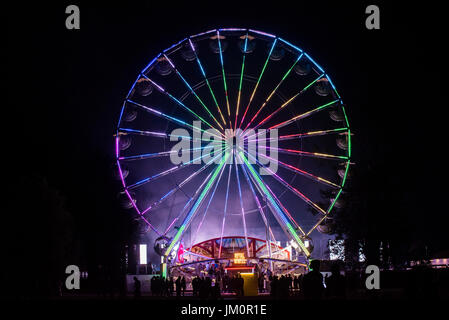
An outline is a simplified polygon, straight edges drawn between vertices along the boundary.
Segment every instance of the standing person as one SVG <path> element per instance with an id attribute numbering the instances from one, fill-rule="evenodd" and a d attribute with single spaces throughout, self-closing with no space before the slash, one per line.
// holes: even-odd
<path id="1" fill-rule="evenodd" d="M 258 278 L 258 288 L 259 292 L 264 292 L 264 280 L 263 282 L 264 278 L 263 273 L 261 273 Z"/>
<path id="2" fill-rule="evenodd" d="M 332 272 L 331 276 L 326 278 L 326 297 L 334 299 L 344 299 L 346 295 L 346 280 L 344 276 L 340 274 L 340 266 L 336 263 L 332 266 L 331 270 Z"/>
<path id="3" fill-rule="evenodd" d="M 193 296 L 197 296 L 198 284 L 197 286 L 198 281 L 198 277 L 194 277 L 191 282 L 192 288 L 192 294 Z"/>
<path id="4" fill-rule="evenodd" d="M 134 276 L 134 298 L 138 298 L 141 297 L 141 283 L 138 279 L 138 278 Z"/>
<path id="5" fill-rule="evenodd" d="M 181 284 L 182 296 L 186 295 L 185 294 L 186 286 L 186 281 L 184 275 L 181 280 Z"/>
<path id="6" fill-rule="evenodd" d="M 310 271 L 303 277 L 303 283 L 304 297 L 307 299 L 321 299 L 322 297 L 324 288 L 323 283 L 323 277 L 320 271 L 320 260 L 312 260 L 309 267 Z"/>
<path id="7" fill-rule="evenodd" d="M 176 286 L 176 295 L 178 298 L 181 294 L 181 278 L 182 277 L 178 276 L 175 282 Z"/>
<path id="8" fill-rule="evenodd" d="M 239 273 L 238 278 L 238 288 L 239 294 L 240 296 L 244 296 L 244 280 L 243 278 Z"/>
<path id="9" fill-rule="evenodd" d="M 174 282 L 173 277 L 170 277 L 169 283 L 168 286 L 168 292 L 169 296 L 172 296 L 173 295 L 174 287 Z"/>

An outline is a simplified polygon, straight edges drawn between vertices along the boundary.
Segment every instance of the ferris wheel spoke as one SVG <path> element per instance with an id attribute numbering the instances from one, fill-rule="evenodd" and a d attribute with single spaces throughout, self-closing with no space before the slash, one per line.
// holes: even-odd
<path id="1" fill-rule="evenodd" d="M 181 225 L 164 254 L 166 257 L 170 253 L 174 246 L 180 239 L 180 238 L 188 227 L 195 216 L 203 200 L 210 190 L 211 186 L 217 177 L 217 176 L 222 169 L 226 162 L 229 156 L 229 153 L 225 153 L 225 155 L 220 162 L 220 163 L 214 171 L 211 177 L 207 182 L 206 186 L 202 189 L 201 193 L 198 197 L 194 204 L 184 219 Z"/>
<path id="2" fill-rule="evenodd" d="M 220 153 L 217 157 L 212 159 L 203 166 L 198 170 L 194 172 L 175 187 L 168 192 L 157 201 L 155 202 L 142 212 L 142 214 L 144 214 L 160 205 L 163 201 L 167 200 L 168 198 L 179 190 L 196 176 L 203 171 L 212 164 L 214 163 L 214 161 L 223 153 Z"/>
<path id="3" fill-rule="evenodd" d="M 297 243 L 301 248 L 303 253 L 308 257 L 310 256 L 310 253 L 297 233 L 297 232 L 291 222 L 288 218 L 285 211 L 275 200 L 271 191 L 268 190 L 267 186 L 259 175 L 248 161 L 243 152 L 240 149 L 239 154 L 240 157 L 243 161 L 245 166 L 246 166 L 262 192 L 266 197 L 270 205 L 271 210 L 274 214 L 281 226 Z M 299 231 L 304 232 L 300 227 Z"/>
<path id="4" fill-rule="evenodd" d="M 186 86 L 199 102 L 207 112 L 211 118 L 215 121 L 219 128 L 223 130 L 222 126 L 211 112 L 209 109 L 202 100 L 193 89 L 189 83 L 187 81 L 182 75 L 171 60 L 164 54 L 164 56 L 166 59 L 170 64 L 175 71 L 179 78 L 183 81 Z"/>
<path id="5" fill-rule="evenodd" d="M 220 243 L 219 250 L 219 254 L 218 258 L 221 258 L 222 247 L 222 243 L 224 234 L 225 223 L 227 214 L 227 209 L 229 193 L 230 179 L 232 170 L 232 166 L 230 164 L 229 167 L 228 165 L 229 169 L 228 175 L 226 192 L 225 197 L 225 204 L 223 214 L 222 225 L 221 230 Z"/>
<path id="6" fill-rule="evenodd" d="M 245 178 L 249 186 L 252 193 L 254 199 L 258 208 L 259 213 L 267 229 L 270 233 L 272 238 L 275 239 L 274 235 L 271 228 L 268 223 L 268 221 L 264 212 L 262 206 L 253 186 L 253 182 L 250 179 L 249 175 L 245 166 L 242 166 L 242 170 L 244 173 Z"/>
<path id="7" fill-rule="evenodd" d="M 248 241 L 247 228 L 246 223 L 245 210 L 243 204 L 242 194 L 241 189 L 239 173 L 237 162 L 236 160 L 235 162 L 235 153 L 234 155 L 234 161 L 238 188 L 240 204 L 241 208 L 242 220 L 244 232 L 245 240 L 246 242 L 247 256 L 250 257 L 250 254 Z"/>
<path id="8" fill-rule="evenodd" d="M 265 71 L 267 65 L 269 61 L 272 54 L 274 48 L 277 42 L 277 38 L 275 38 L 271 47 L 270 51 L 263 67 L 257 81 L 255 85 L 249 101 L 246 108 L 242 118 L 239 125 L 239 127 L 240 129 L 242 125 L 247 113 L 252 101 L 254 97 L 258 87 L 261 79 Z"/>
<path id="9" fill-rule="evenodd" d="M 152 225 L 146 218 L 141 215 L 140 218 L 143 219 L 144 222 L 159 236 L 163 235 L 161 234 L 163 233 L 159 232 L 159 230 Z"/>
<path id="10" fill-rule="evenodd" d="M 334 183 L 318 176 L 316 176 L 304 170 L 302 170 L 294 166 L 290 165 L 266 155 L 259 153 L 258 156 L 261 156 L 271 161 L 276 162 L 281 166 L 293 172 L 297 173 L 315 181 L 334 188 L 341 188 L 341 186 Z"/>
<path id="11" fill-rule="evenodd" d="M 276 148 L 268 147 L 267 145 L 266 149 L 271 150 L 276 150 L 276 151 L 281 153 L 299 155 L 311 157 L 327 159 L 334 160 L 349 160 L 348 156 L 343 156 L 333 155 L 321 153 L 312 152 L 308 152 L 300 150 L 288 149 L 280 148 Z"/>
<path id="12" fill-rule="evenodd" d="M 253 128 L 254 130 L 258 128 L 265 123 L 270 119 L 276 114 L 283 109 L 293 101 L 303 94 L 309 88 L 316 82 L 324 76 L 324 74 L 321 74 L 321 75 L 307 85 L 300 91 L 294 95 L 289 99 L 285 102 L 277 109 L 270 114 L 260 122 Z"/>
<path id="13" fill-rule="evenodd" d="M 185 163 L 182 163 L 164 171 L 156 174 L 152 176 L 148 177 L 128 186 L 127 189 L 130 190 L 134 189 L 143 185 L 149 182 L 151 182 L 159 178 L 175 172 L 181 169 L 186 167 L 191 164 L 195 163 L 196 161 L 201 160 L 206 156 L 209 156 L 206 154 L 200 156 Z"/>
<path id="14" fill-rule="evenodd" d="M 126 101 L 144 110 L 145 111 L 167 120 L 173 123 L 196 130 L 200 131 L 205 134 L 206 130 L 197 127 L 184 121 L 166 114 L 160 111 L 145 105 L 136 102 L 132 100 L 127 99 Z M 145 135 L 146 131 L 133 130 L 134 132 L 135 133 L 140 133 L 144 135 Z M 217 135 L 213 133 L 207 133 L 217 138 L 221 139 L 222 137 Z M 127 129 L 127 130 L 131 130 L 133 129 Z"/>
<path id="15" fill-rule="evenodd" d="M 184 109 L 191 113 L 192 114 L 198 119 L 207 124 L 210 128 L 218 130 L 207 121 L 196 113 L 182 102 L 176 98 L 162 87 L 156 83 L 148 77 L 146 75 L 142 74 L 142 76 L 146 78 L 148 80 L 160 91 L 167 96 L 173 101 Z"/>
<path id="16" fill-rule="evenodd" d="M 262 166 L 258 160 L 256 159 L 250 154 L 246 152 L 246 153 L 250 159 L 251 157 L 255 163 L 261 168 L 264 168 L 272 176 L 279 182 L 289 189 L 292 192 L 299 197 L 309 205 L 316 210 L 322 214 L 326 214 L 326 211 L 320 207 L 307 197 L 301 192 L 299 190 L 292 186 L 279 176 L 279 175 L 275 173 L 270 169 Z"/>
<path id="17" fill-rule="evenodd" d="M 242 88 L 244 71 L 245 65 L 246 54 L 248 41 L 249 35 L 247 31 L 245 38 L 244 47 L 244 48 L 242 56 L 242 62 L 240 78 L 239 83 L 238 95 L 237 100 L 236 111 L 234 127 L 234 131 L 236 131 L 240 106 L 240 101 Z"/>
<path id="18" fill-rule="evenodd" d="M 144 160 L 153 158 L 164 157 L 169 156 L 173 154 L 177 154 L 180 150 L 173 150 L 169 151 L 165 151 L 156 153 L 151 153 L 143 154 L 128 156 L 122 156 L 118 158 L 119 160 L 123 161 L 127 161 Z M 200 150 L 204 150 L 214 148 L 214 146 L 203 146 L 205 147 L 196 148 L 184 149 L 183 152 L 191 152 Z"/>
<path id="19" fill-rule="evenodd" d="M 229 100 L 227 84 L 225 72 L 224 67 L 223 56 L 219 30 L 217 30 L 217 38 L 219 49 L 219 54 L 222 71 L 222 75 L 224 87 L 225 97 L 227 109 L 228 118 L 230 123 L 230 127 L 232 128 L 232 123 L 230 111 L 230 107 Z"/>
<path id="20" fill-rule="evenodd" d="M 156 227 L 147 220 L 142 214 L 138 208 L 135 203 L 135 200 L 132 198 L 127 189 L 124 190 L 124 191 L 140 218 L 142 218 L 147 225 L 155 232 L 160 236 L 161 234 Z"/>
<path id="21" fill-rule="evenodd" d="M 258 175 L 256 176 L 259 176 L 260 180 L 265 186 L 265 187 L 280 207 L 290 220 L 303 235 L 305 234 L 304 230 L 303 230 L 280 200 L 271 189 L 268 184 L 264 181 L 262 177 Z M 250 176 L 251 179 L 258 190 L 260 192 L 261 196 L 267 199 L 266 196 L 264 189 L 261 188 L 257 180 L 253 180 L 256 178 L 252 176 Z M 264 168 L 261 164 L 256 162 L 256 163 L 259 168 Z M 243 153 L 245 153 L 249 156 L 252 156 L 246 152 L 243 149 Z M 279 217 L 275 216 L 278 220 L 279 223 L 281 223 L 281 220 L 279 220 Z M 238 156 L 242 159 L 240 155 Z"/>
<path id="22" fill-rule="evenodd" d="M 202 218 L 197 228 L 195 233 L 191 244 L 195 244 L 196 240 L 196 238 L 198 235 L 202 225 L 205 219 L 211 203 L 213 199 L 218 186 L 221 180 L 223 174 L 225 170 L 225 167 L 223 167 L 223 168 L 220 172 L 220 174 L 216 183 L 213 190 L 206 207 L 203 214 Z"/>
<path id="23" fill-rule="evenodd" d="M 275 125 L 272 126 L 268 129 L 278 129 L 296 121 L 302 119 L 306 118 L 315 113 L 323 110 L 334 104 L 340 100 L 338 99 L 332 101 L 313 109 L 302 114 L 296 116 L 290 119 Z"/>
<path id="24" fill-rule="evenodd" d="M 256 113 L 248 123 L 243 130 L 244 132 L 258 116 L 262 110 L 271 99 L 272 97 L 281 85 L 291 72 L 292 70 L 298 62 L 302 57 L 304 53 L 301 53 L 290 68 L 287 71 L 283 76 L 279 83 L 276 86 L 265 100 L 261 106 L 257 111 Z"/>
<path id="25" fill-rule="evenodd" d="M 298 139 L 320 136 L 331 134 L 337 134 L 343 132 L 348 131 L 348 128 L 335 128 L 337 129 L 322 130 L 316 131 L 312 131 L 304 133 L 292 134 L 279 136 L 277 139 L 271 138 L 266 138 L 262 139 L 258 137 L 265 132 L 260 132 L 254 135 L 248 136 L 251 137 L 255 137 L 252 139 L 248 139 L 249 142 L 266 141 L 275 141 L 273 140 L 282 141 Z"/>
<path id="26" fill-rule="evenodd" d="M 189 199 L 184 206 L 180 213 L 172 222 L 165 231 L 164 235 L 168 233 L 175 222 L 179 220 L 179 219 L 185 212 L 190 205 L 194 200 L 198 200 L 198 196 L 199 194 L 203 189 L 203 188 L 210 179 L 213 173 L 211 171 L 196 190 L 192 197 L 189 198 Z"/>
<path id="27" fill-rule="evenodd" d="M 124 134 L 129 134 L 153 137 L 165 139 L 176 138 L 180 138 L 193 141 L 203 141 L 210 142 L 210 139 L 197 138 L 193 138 L 190 136 L 182 136 L 178 135 L 168 134 L 164 132 L 155 132 L 142 130 L 138 130 L 129 128 L 118 128 L 118 133 L 119 135 Z"/>
<path id="28" fill-rule="evenodd" d="M 222 121 L 225 126 L 226 124 L 226 122 L 220 107 L 218 103 L 214 93 L 207 77 L 203 67 L 199 58 L 196 50 L 193 45 L 192 41 L 189 38 L 188 40 L 190 45 L 193 52 L 194 52 L 196 60 L 204 79 L 208 87 L 215 104 L 220 115 Z"/>

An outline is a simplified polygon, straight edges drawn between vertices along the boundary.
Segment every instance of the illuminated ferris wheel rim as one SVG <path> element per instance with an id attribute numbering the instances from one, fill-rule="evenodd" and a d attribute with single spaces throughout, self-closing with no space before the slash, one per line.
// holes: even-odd
<path id="1" fill-rule="evenodd" d="M 337 158 L 346 162 L 341 184 L 336 185 L 338 190 L 328 209 L 322 209 L 322 216 L 314 226 L 307 232 L 303 231 L 297 223 L 291 223 L 290 218 L 294 220 L 289 214 L 285 215 L 286 208 L 278 203 L 276 196 L 273 197 L 271 189 L 266 187 L 249 162 L 249 154 L 243 150 L 238 150 L 231 152 L 232 156 L 240 158 L 245 165 L 242 170 L 250 186 L 253 181 L 255 189 L 266 193 L 266 198 L 270 198 L 270 209 L 283 213 L 281 220 L 288 226 L 291 237 L 301 243 L 301 241 L 297 234 L 298 229 L 304 237 L 308 237 L 328 216 L 341 194 L 347 177 L 350 162 L 351 150 L 351 133 L 343 102 L 340 96 L 328 74 L 304 51 L 283 39 L 271 34 L 251 29 L 233 28 L 224 28 L 211 30 L 188 37 L 176 43 L 159 54 L 146 66 L 136 79 L 126 97 L 120 115 L 116 138 L 116 151 L 117 165 L 124 192 L 134 208 L 147 225 L 159 235 L 166 235 L 173 223 L 167 229 L 164 233 L 159 232 L 144 216 L 152 207 L 142 210 L 136 206 L 136 202 L 131 193 L 135 186 L 126 183 L 122 169 L 122 162 L 125 158 L 120 155 L 119 139 L 122 135 L 131 134 L 151 135 L 168 137 L 167 133 L 134 132 L 121 127 L 122 119 L 126 104 L 131 103 L 176 124 L 185 126 L 185 122 L 170 116 L 150 107 L 141 105 L 131 99 L 134 93 L 139 80 L 144 79 L 150 81 L 154 88 L 166 94 L 182 107 L 185 98 L 189 95 L 193 95 L 200 100 L 195 91 L 199 85 L 207 85 L 213 95 L 210 82 L 220 80 L 218 76 L 208 77 L 204 71 L 193 43 L 212 36 L 217 39 L 222 68 L 222 75 L 226 90 L 226 77 L 232 78 L 230 74 L 225 73 L 220 39 L 223 36 L 219 33 L 236 32 L 246 33 L 243 55 L 242 70 L 240 76 L 240 89 L 243 77 L 250 79 L 249 75 L 244 75 L 244 68 L 245 58 L 248 53 L 247 44 L 250 36 L 267 41 L 274 41 L 263 68 L 258 78 L 253 92 L 253 96 L 262 77 L 266 66 L 269 61 L 276 43 L 282 43 L 283 47 L 295 51 L 298 56 L 296 63 L 304 57 L 311 63 L 314 71 L 320 74 L 315 80 L 305 87 L 293 97 L 284 102 L 288 104 L 310 87 L 325 78 L 332 89 L 335 99 L 329 103 L 325 104 L 296 117 L 300 119 L 330 106 L 338 104 L 343 112 L 345 127 L 337 130 L 324 130 L 298 134 L 294 137 L 288 136 L 280 136 L 280 140 L 322 135 L 334 133 L 345 134 L 347 143 L 347 156 Z M 189 89 L 184 96 L 177 99 L 159 85 L 150 79 L 146 74 L 161 58 L 167 61 Z M 180 49 L 187 43 L 194 53 L 199 66 L 204 77 L 203 83 L 192 86 L 187 82 L 170 59 L 169 55 Z M 228 108 L 229 123 L 236 128 L 242 126 L 243 133 L 252 128 L 258 128 L 284 107 L 284 104 L 271 115 L 264 119 L 253 127 L 251 125 L 257 117 L 264 106 L 276 92 L 282 82 L 294 67 L 292 66 L 255 115 L 246 117 L 252 97 L 246 108 L 239 109 L 240 103 L 238 102 L 235 118 L 232 119 Z M 220 126 L 222 130 L 226 127 L 227 121 L 225 120 L 226 110 L 221 110 L 217 102 L 218 115 L 214 116 L 208 108 L 204 106 L 210 116 L 210 120 L 206 121 L 195 113 L 194 114 L 210 127 Z M 202 198 L 209 192 L 217 177 L 222 175 L 225 167 L 223 159 L 206 185 L 208 191 L 201 194 Z M 328 158 L 333 156 L 296 150 L 285 150 L 278 148 L 280 152 L 305 156 Z M 166 254 L 166 256 L 180 238 L 191 220 L 185 220 L 174 237 Z M 324 183 L 329 181 L 315 176 L 284 163 L 285 167 Z M 268 130 L 277 128 L 295 122 L 295 118 L 286 124 L 282 123 L 268 128 Z M 196 212 L 190 210 L 187 216 L 191 218 Z M 245 118 L 250 121 L 243 127 Z M 239 122 L 239 110 L 243 114 Z M 225 150 L 225 159 L 228 154 L 230 150 Z M 226 101 L 229 95 L 226 91 Z M 256 77 L 252 77 L 255 82 Z"/>

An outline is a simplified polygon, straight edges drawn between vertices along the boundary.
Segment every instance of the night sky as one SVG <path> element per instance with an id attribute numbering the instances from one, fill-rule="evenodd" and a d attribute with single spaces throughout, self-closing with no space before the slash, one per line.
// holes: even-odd
<path id="1" fill-rule="evenodd" d="M 99 193 L 97 208 L 102 208 L 110 191 L 111 203 L 116 195 L 105 175 L 113 158 L 114 146 L 113 138 L 122 102 L 136 76 L 159 51 L 188 35 L 223 26 L 248 27 L 276 34 L 301 47 L 324 66 L 346 102 L 354 136 L 353 153 L 355 163 L 367 167 L 371 162 L 382 163 L 391 184 L 397 187 L 398 196 L 405 202 L 409 221 L 422 229 L 421 237 L 429 241 L 435 249 L 447 249 L 444 243 L 447 226 L 439 222 L 446 213 L 446 194 L 447 168 L 445 150 L 447 146 L 446 113 L 447 103 L 445 99 L 447 56 L 443 48 L 447 35 L 443 29 L 443 10 L 436 6 L 424 8 L 408 4 L 396 5 L 377 3 L 381 11 L 381 30 L 366 30 L 364 9 L 370 3 L 350 4 L 298 2 L 293 6 L 288 1 L 264 5 L 260 2 L 250 3 L 208 2 L 204 3 L 188 2 L 182 5 L 150 1 L 93 4 L 70 2 L 54 5 L 38 3 L 10 8 L 8 12 L 8 106 L 4 108 L 13 113 L 3 117 L 6 146 L 3 152 L 7 161 L 5 169 L 11 176 L 13 189 L 22 194 L 25 202 L 32 191 L 15 182 L 18 176 L 36 172 L 48 178 L 49 184 L 60 190 L 72 205 Z M 65 30 L 65 6 L 78 3 L 81 13 L 81 30 Z M 87 214 L 80 213 L 75 217 L 79 225 L 99 224 L 95 209 Z M 88 239 L 94 228 L 81 228 Z M 11 229 L 22 228 L 14 224 Z"/>

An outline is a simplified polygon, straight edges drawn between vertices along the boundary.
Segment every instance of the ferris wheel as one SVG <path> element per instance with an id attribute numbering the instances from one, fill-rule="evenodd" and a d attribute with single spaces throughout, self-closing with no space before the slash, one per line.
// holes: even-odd
<path id="1" fill-rule="evenodd" d="M 351 131 L 342 98 L 325 70 L 300 48 L 277 36 L 252 29 L 225 28 L 211 30 L 185 38 L 158 54 L 139 74 L 124 100 L 115 137 L 115 148 L 117 172 L 123 186 L 120 196 L 123 206 L 134 210 L 150 231 L 157 235 L 157 248 L 160 254 L 168 258 L 182 241 L 185 249 L 208 237 L 222 239 L 218 243 L 221 254 L 223 239 L 236 234 L 246 241 L 246 252 L 250 257 L 249 238 L 256 236 L 270 242 L 282 238 L 293 242 L 306 259 L 311 256 L 313 232 L 330 233 L 333 225 L 332 214 L 334 208 L 343 206 L 341 196 L 348 175 L 351 153 Z"/>

